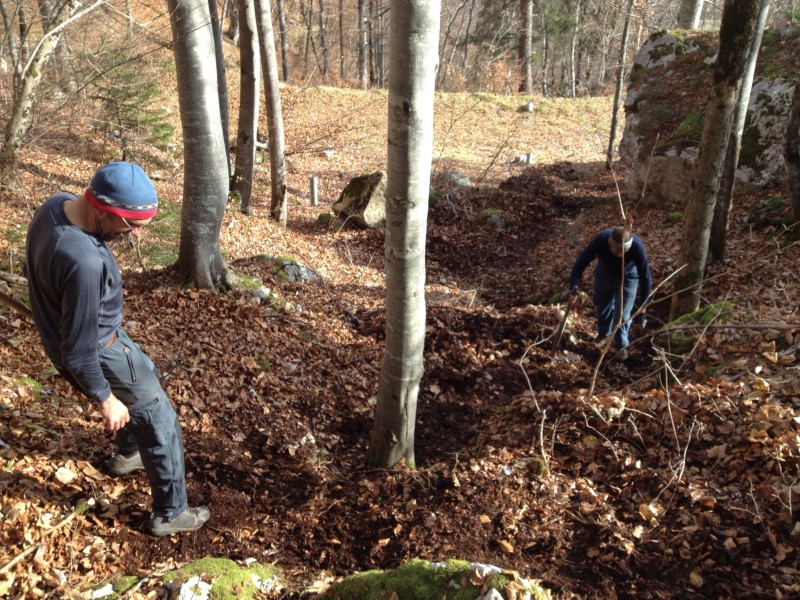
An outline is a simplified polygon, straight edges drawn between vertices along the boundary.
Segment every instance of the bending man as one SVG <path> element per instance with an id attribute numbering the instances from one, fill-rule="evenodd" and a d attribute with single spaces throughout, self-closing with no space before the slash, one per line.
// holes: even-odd
<path id="1" fill-rule="evenodd" d="M 139 166 L 125 162 L 114 162 L 101 167 L 94 176 L 88 189 L 79 197 L 62 192 L 49 197 L 36 212 L 29 227 L 26 246 L 26 271 L 33 316 L 47 355 L 59 372 L 78 390 L 96 402 L 107 431 L 116 433 L 116 452 L 109 462 L 109 470 L 118 476 L 144 468 L 150 481 L 154 513 L 149 522 L 149 532 L 157 536 L 199 529 L 211 515 L 207 507 L 188 508 L 186 492 L 182 432 L 177 416 L 160 384 L 155 365 L 130 338 L 121 326 L 123 301 L 122 282 L 117 263 L 107 243 L 127 233 L 137 236 L 156 214 L 158 201 L 154 185 Z"/>
<path id="2" fill-rule="evenodd" d="M 592 296 L 595 310 L 597 334 L 596 343 L 601 346 L 607 343 L 616 325 L 620 324 L 613 342 L 615 348 L 619 351 L 618 356 L 624 361 L 627 357 L 628 335 L 631 323 L 631 314 L 635 305 L 642 306 L 648 299 L 652 289 L 652 277 L 645 248 L 640 238 L 625 228 L 618 227 L 604 230 L 592 239 L 576 260 L 569 277 L 569 293 L 571 298 L 575 296 L 585 269 L 593 260 L 598 259 L 594 272 Z M 644 325 L 644 311 L 638 315 Z"/>

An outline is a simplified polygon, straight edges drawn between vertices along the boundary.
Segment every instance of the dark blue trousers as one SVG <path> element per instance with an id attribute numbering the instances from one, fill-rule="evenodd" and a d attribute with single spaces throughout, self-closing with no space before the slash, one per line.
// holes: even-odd
<path id="1" fill-rule="evenodd" d="M 631 314 L 635 303 L 639 280 L 638 277 L 625 274 L 624 278 L 622 298 L 620 298 L 620 276 L 610 273 L 599 260 L 594 272 L 593 289 L 593 300 L 597 324 L 598 337 L 609 337 L 617 323 L 622 323 L 614 339 L 614 347 L 618 349 L 627 347 L 629 343 L 629 332 L 631 324 Z"/>
<path id="2" fill-rule="evenodd" d="M 183 438 L 180 424 L 173 408 L 160 384 L 157 368 L 151 360 L 127 334 L 123 329 L 118 328 L 117 338 L 111 346 L 98 350 L 101 367 L 114 395 L 128 407 L 130 422 L 116 434 L 117 452 L 127 456 L 138 450 L 150 481 L 154 512 L 169 519 L 175 518 L 187 508 Z"/>

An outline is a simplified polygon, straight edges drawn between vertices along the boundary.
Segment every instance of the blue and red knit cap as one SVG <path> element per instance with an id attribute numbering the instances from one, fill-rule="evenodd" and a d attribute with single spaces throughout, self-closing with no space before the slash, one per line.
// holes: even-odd
<path id="1" fill-rule="evenodd" d="M 98 169 L 85 193 L 87 199 L 94 208 L 126 219 L 139 220 L 148 220 L 156 215 L 158 208 L 158 197 L 152 182 L 142 169 L 137 164 L 121 161 L 107 164 Z"/>

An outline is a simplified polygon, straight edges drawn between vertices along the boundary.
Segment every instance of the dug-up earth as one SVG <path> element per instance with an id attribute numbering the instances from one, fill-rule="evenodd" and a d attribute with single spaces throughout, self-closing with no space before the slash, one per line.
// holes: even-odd
<path id="1" fill-rule="evenodd" d="M 437 562 L 455 558 L 499 566 L 538 580 L 558 599 L 799 598 L 800 410 L 797 245 L 777 227 L 755 228 L 744 220 L 753 207 L 782 189 L 736 199 L 727 262 L 709 265 L 702 302 L 715 306 L 701 325 L 680 324 L 689 346 L 671 351 L 662 333 L 681 234 L 681 206 L 654 206 L 623 198 L 649 253 L 657 289 L 646 329 L 634 328 L 631 357 L 624 362 L 593 347 L 592 303 L 585 299 L 570 320 L 565 340 L 554 354 L 550 347 L 564 307 L 549 301 L 565 290 L 568 270 L 584 244 L 601 228 L 621 222 L 617 182 L 625 175 L 602 169 L 598 138 L 585 153 L 542 125 L 552 160 L 510 168 L 513 153 L 498 159 L 507 173 L 469 188 L 449 189 L 431 209 L 427 253 L 427 341 L 416 423 L 416 468 L 376 469 L 365 466 L 384 342 L 383 232 L 328 229 L 317 220 L 336 196 L 329 190 L 321 207 L 294 201 L 287 229 L 280 229 L 261 209 L 247 217 L 230 208 L 224 221 L 222 243 L 232 269 L 259 279 L 281 297 L 279 304 L 258 304 L 247 290 L 222 294 L 181 288 L 173 273 L 164 267 L 142 270 L 130 247 L 116 248 L 126 269 L 126 328 L 156 362 L 183 424 L 190 500 L 211 507 L 212 519 L 199 532 L 157 540 L 144 533 L 150 503 L 144 474 L 114 479 L 103 470 L 111 443 L 91 405 L 52 373 L 29 321 L 3 308 L 0 312 L 0 513 L 0 596 L 85 598 L 91 586 L 128 574 L 141 579 L 128 598 L 161 598 L 164 592 L 156 575 L 204 556 L 273 563 L 282 569 L 282 590 L 261 594 L 265 598 L 312 598 L 331 580 L 369 569 L 392 569 L 416 557 Z M 20 232 L 42 184 L 29 194 L 3 192 L 3 227 Z M 289 256 L 320 274 L 320 283 L 286 284 L 267 256 Z M 181 182 L 158 182 L 161 197 L 179 197 Z M 6 270 L 19 274 L 19 256 L 7 240 Z M 31 154 L 27 164 L 47 165 L 53 174 L 61 163 Z M 343 154 L 330 172 L 356 173 Z M 300 188 L 311 171 L 295 166 L 293 187 Z M 79 191 L 79 177 L 57 183 Z M 474 172 L 460 165 L 475 181 L 490 157 Z M 483 221 L 486 210 L 503 218 Z M 159 242 L 145 234 L 142 246 Z"/>

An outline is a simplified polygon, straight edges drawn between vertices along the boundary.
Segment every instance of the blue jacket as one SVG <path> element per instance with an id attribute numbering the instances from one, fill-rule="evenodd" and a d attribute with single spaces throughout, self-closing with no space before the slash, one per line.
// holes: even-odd
<path id="1" fill-rule="evenodd" d="M 597 257 L 598 263 L 596 270 L 602 264 L 606 272 L 619 278 L 621 273 L 621 258 L 613 254 L 608 242 L 613 230 L 609 228 L 601 232 L 594 238 L 590 242 L 578 257 L 572 269 L 569 280 L 569 288 L 571 289 L 579 286 L 584 270 Z M 624 257 L 625 263 L 624 268 L 625 278 L 639 278 L 638 297 L 638 304 L 642 304 L 649 296 L 652 290 L 652 277 L 645 248 L 641 240 L 637 235 L 633 235 L 631 248 L 625 252 Z"/>

